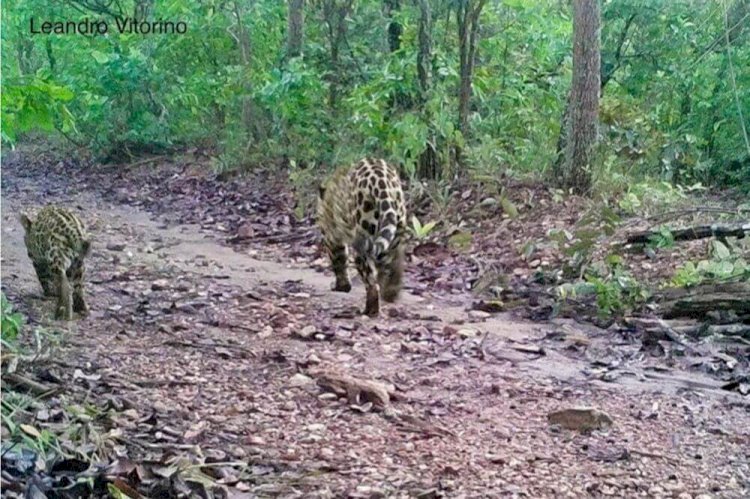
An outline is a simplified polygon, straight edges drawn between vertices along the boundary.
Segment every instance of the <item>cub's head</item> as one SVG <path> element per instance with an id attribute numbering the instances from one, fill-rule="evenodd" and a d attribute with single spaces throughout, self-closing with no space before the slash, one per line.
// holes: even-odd
<path id="1" fill-rule="evenodd" d="M 33 222 L 26 213 L 21 213 L 19 216 L 19 220 L 25 231 L 24 236 L 24 242 L 28 250 L 29 242 L 29 237 L 33 224 Z"/>

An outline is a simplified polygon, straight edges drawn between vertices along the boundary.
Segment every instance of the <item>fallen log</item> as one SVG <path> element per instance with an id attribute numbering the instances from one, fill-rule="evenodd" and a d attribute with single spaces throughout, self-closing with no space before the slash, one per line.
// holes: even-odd
<path id="1" fill-rule="evenodd" d="M 706 327 L 706 335 L 721 335 L 725 336 L 738 337 L 750 340 L 750 325 L 738 324 L 727 324 L 723 325 L 710 325 Z"/>
<path id="2" fill-rule="evenodd" d="M 680 317 L 688 317 L 698 319 L 702 319 L 711 312 L 720 311 L 732 311 L 742 320 L 750 320 L 750 283 L 740 282 L 732 283 L 701 285 L 690 288 L 677 288 L 669 289 L 657 296 L 657 301 L 660 315 L 667 320 Z"/>
<path id="3" fill-rule="evenodd" d="M 670 231 L 675 241 L 695 240 L 710 237 L 724 238 L 729 237 L 733 237 L 742 238 L 750 234 L 750 222 L 746 222 L 740 224 L 724 225 L 714 224 L 697 226 L 673 230 Z M 656 230 L 647 230 L 633 233 L 627 236 L 626 244 L 647 244 L 652 238 L 660 235 L 662 231 Z"/>

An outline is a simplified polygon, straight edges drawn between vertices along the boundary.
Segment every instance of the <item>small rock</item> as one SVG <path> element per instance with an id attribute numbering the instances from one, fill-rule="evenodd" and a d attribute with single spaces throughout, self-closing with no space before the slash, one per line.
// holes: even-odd
<path id="1" fill-rule="evenodd" d="M 425 490 L 419 491 L 416 496 L 419 499 L 435 499 L 440 498 L 442 494 L 438 491 L 437 487 Z"/>
<path id="2" fill-rule="evenodd" d="M 458 334 L 459 329 L 453 326 L 449 325 L 445 325 L 443 328 L 443 334 L 448 335 L 454 335 Z"/>
<path id="3" fill-rule="evenodd" d="M 273 335 L 274 330 L 273 330 L 272 326 L 268 325 L 263 328 L 263 330 L 257 335 L 261 338 L 267 338 Z"/>
<path id="4" fill-rule="evenodd" d="M 378 499 L 386 497 L 385 493 L 381 490 L 371 486 L 361 485 L 356 487 L 356 491 L 352 494 L 349 496 L 355 498 L 370 499 Z"/>
<path id="5" fill-rule="evenodd" d="M 496 198 L 490 197 L 486 197 L 488 198 L 484 198 L 480 203 L 480 206 L 486 208 L 490 207 L 495 206 L 498 204 L 498 200 Z"/>
<path id="6" fill-rule="evenodd" d="M 471 310 L 468 314 L 469 318 L 475 320 L 483 320 L 488 318 L 491 317 L 491 314 L 487 312 L 479 310 Z"/>
<path id="7" fill-rule="evenodd" d="M 496 464 L 505 464 L 507 461 L 505 457 L 504 456 L 488 453 L 484 457 L 490 462 Z"/>
<path id="8" fill-rule="evenodd" d="M 253 237 L 255 233 L 251 223 L 245 223 L 238 228 L 237 234 L 238 238 L 244 239 L 248 239 Z"/>
<path id="9" fill-rule="evenodd" d="M 555 424 L 570 430 L 585 431 L 600 429 L 611 425 L 613 422 L 610 416 L 603 412 L 593 408 L 582 407 L 570 408 L 552 412 L 548 414 L 548 420 L 550 424 Z"/>
<path id="10" fill-rule="evenodd" d="M 312 354 L 308 356 L 307 361 L 310 364 L 320 364 L 321 360 L 317 355 L 313 354 Z"/>
<path id="11" fill-rule="evenodd" d="M 266 440 L 261 437 L 257 435 L 248 436 L 246 440 L 248 444 L 258 446 L 262 446 L 266 444 Z"/>
<path id="12" fill-rule="evenodd" d="M 303 437 L 298 441 L 304 444 L 309 444 L 316 443 L 322 440 L 322 436 L 315 434 L 311 434 Z"/>
<path id="13" fill-rule="evenodd" d="M 151 289 L 154 291 L 158 291 L 166 289 L 169 285 L 169 281 L 165 279 L 159 279 L 157 280 L 152 282 Z"/>
<path id="14" fill-rule="evenodd" d="M 227 460 L 227 454 L 225 451 L 218 449 L 205 449 L 204 452 L 206 458 L 206 462 L 219 463 Z"/>
<path id="15" fill-rule="evenodd" d="M 532 260 L 529 265 L 531 268 L 535 268 L 539 266 L 541 264 L 541 260 L 537 259 L 533 260 Z"/>
<path id="16" fill-rule="evenodd" d="M 299 387 L 306 386 L 314 383 L 314 380 L 312 378 L 301 373 L 298 373 L 290 378 L 289 383 L 290 386 Z"/>
<path id="17" fill-rule="evenodd" d="M 111 251 L 115 251 L 119 252 L 124 250 L 126 246 L 124 243 L 119 243 L 111 242 L 106 245 L 106 249 Z"/>
<path id="18" fill-rule="evenodd" d="M 301 338 L 306 339 L 312 337 L 317 331 L 314 325 L 309 325 L 304 327 L 300 330 L 296 330 L 293 334 Z"/>
<path id="19" fill-rule="evenodd" d="M 479 335 L 479 331 L 478 331 L 474 329 L 465 328 L 461 328 L 463 329 L 458 329 L 457 334 L 459 336 L 464 338 L 468 338 L 475 337 Z"/>

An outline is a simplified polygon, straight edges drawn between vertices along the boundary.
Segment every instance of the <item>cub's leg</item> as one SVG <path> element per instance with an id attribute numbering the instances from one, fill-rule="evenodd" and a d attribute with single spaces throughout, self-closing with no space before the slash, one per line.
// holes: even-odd
<path id="1" fill-rule="evenodd" d="M 57 307 L 56 309 L 55 318 L 59 320 L 72 320 L 72 310 L 71 289 L 66 272 L 60 269 L 57 273 L 57 288 L 59 292 Z"/>
<path id="2" fill-rule="evenodd" d="M 330 251 L 330 257 L 333 271 L 335 275 L 335 282 L 332 286 L 333 291 L 348 293 L 351 289 L 351 284 L 348 275 L 346 266 L 347 264 L 347 255 L 346 246 L 341 245 L 339 246 L 334 246 Z"/>
<path id="3" fill-rule="evenodd" d="M 49 297 L 56 296 L 57 294 L 52 276 L 50 275 L 49 270 L 47 266 L 43 264 L 34 263 L 33 265 L 39 281 L 43 290 L 44 296 Z"/>
<path id="4" fill-rule="evenodd" d="M 79 259 L 74 262 L 70 271 L 70 279 L 73 285 L 72 306 L 73 311 L 80 313 L 82 315 L 88 315 L 88 308 L 85 302 L 83 288 L 84 266 L 83 261 Z"/>

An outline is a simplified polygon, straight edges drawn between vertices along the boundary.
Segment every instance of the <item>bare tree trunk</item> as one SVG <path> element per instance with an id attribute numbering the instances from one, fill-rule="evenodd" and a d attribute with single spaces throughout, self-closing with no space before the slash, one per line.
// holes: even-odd
<path id="1" fill-rule="evenodd" d="M 564 152 L 554 166 L 557 184 L 564 189 L 571 189 L 578 194 L 589 194 L 591 187 L 591 163 L 597 139 L 599 100 L 601 84 L 600 25 L 600 10 L 598 0 L 573 0 L 574 20 L 573 51 L 573 77 L 567 110 L 568 116 L 564 122 L 566 126 L 561 130 L 561 134 L 567 134 L 563 140 Z"/>
<path id="2" fill-rule="evenodd" d="M 242 18 L 242 13 L 239 0 L 234 0 L 233 5 L 233 11 L 237 24 L 237 31 L 234 35 L 239 47 L 240 51 L 241 62 L 249 73 L 251 62 L 251 53 L 250 38 Z M 245 129 L 252 139 L 253 136 L 253 108 L 250 96 L 251 90 L 248 78 L 245 77 L 242 100 L 242 121 Z"/>
<path id="3" fill-rule="evenodd" d="M 334 110 L 337 108 L 338 100 L 339 77 L 340 73 L 339 61 L 340 48 L 345 39 L 347 30 L 346 19 L 350 12 L 354 0 L 344 0 L 340 2 L 337 0 L 325 0 L 323 4 L 324 16 L 328 28 L 328 32 L 330 55 L 330 71 L 328 76 L 329 84 L 329 106 Z"/>
<path id="4" fill-rule="evenodd" d="M 420 104 L 425 113 L 429 112 L 425 106 L 431 86 L 432 33 L 432 18 L 429 0 L 417 0 L 419 10 L 417 68 L 417 73 L 420 91 Z M 430 133 L 430 137 L 425 145 L 425 149 L 420 156 L 417 166 L 417 173 L 420 178 L 437 178 L 439 172 L 437 158 L 434 133 Z M 429 120 L 429 116 L 424 117 Z"/>
<path id="5" fill-rule="evenodd" d="M 472 81 L 479 23 L 478 19 L 486 0 L 459 0 L 457 10 L 457 18 L 459 42 L 460 75 L 459 96 L 459 129 L 464 136 L 468 137 L 468 121 L 472 91 Z"/>
<path id="6" fill-rule="evenodd" d="M 421 98 L 424 103 L 431 84 L 430 78 L 431 74 L 432 42 L 432 24 L 431 9 L 428 0 L 418 0 L 419 11 L 420 15 L 418 25 L 418 42 L 417 65 L 418 80 L 420 87 Z"/>
<path id="7" fill-rule="evenodd" d="M 302 52 L 304 27 L 304 0 L 288 0 L 287 34 L 286 57 L 289 58 L 298 57 Z"/>
<path id="8" fill-rule="evenodd" d="M 389 51 L 394 58 L 400 57 L 400 54 L 394 54 L 401 49 L 401 39 L 403 28 L 397 17 L 401 7 L 401 0 L 384 0 L 384 8 L 385 14 L 389 21 L 387 28 L 387 38 Z M 410 108 L 413 104 L 408 93 L 399 87 L 395 89 L 389 98 L 389 108 L 393 110 L 397 108 Z"/>

